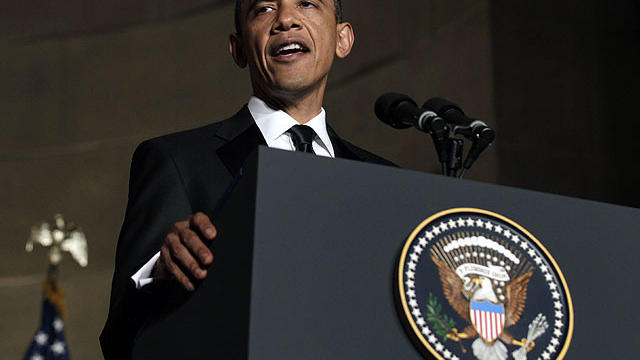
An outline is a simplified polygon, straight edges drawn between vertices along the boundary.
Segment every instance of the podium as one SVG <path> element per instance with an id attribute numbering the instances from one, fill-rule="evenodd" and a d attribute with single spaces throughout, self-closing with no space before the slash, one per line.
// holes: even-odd
<path id="1" fill-rule="evenodd" d="M 640 291 L 633 276 L 640 273 L 640 235 L 640 210 L 494 185 L 339 159 L 331 159 L 261 147 L 247 162 L 235 186 L 213 217 L 219 232 L 212 245 L 215 258 L 207 277 L 194 292 L 173 309 L 154 318 L 139 334 L 133 354 L 133 359 L 308 359 L 402 359 L 407 360 L 429 358 L 413 341 L 401 318 L 394 284 L 400 252 L 410 232 L 426 218 L 442 210 L 463 207 L 486 209 L 516 220 L 540 240 L 562 269 L 572 296 L 575 315 L 573 338 L 566 359 L 635 358 L 638 317 L 635 307 Z"/>

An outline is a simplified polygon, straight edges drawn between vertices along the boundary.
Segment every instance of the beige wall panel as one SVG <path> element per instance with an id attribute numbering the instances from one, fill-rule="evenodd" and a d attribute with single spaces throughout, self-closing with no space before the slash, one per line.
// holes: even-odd
<path id="1" fill-rule="evenodd" d="M 61 74 L 62 60 L 61 48 L 63 44 L 56 42 L 49 42 L 30 45 L 23 45 L 10 48 L 0 47 L 0 78 L 0 151 L 11 151 L 28 147 L 59 143 L 64 134 L 63 129 L 64 125 L 60 117 L 62 110 L 62 96 L 60 90 L 65 80 Z"/>
<path id="2" fill-rule="evenodd" d="M 111 31 L 117 31 L 125 27 L 157 21 L 161 21 L 191 13 L 223 6 L 230 4 L 231 0 L 112 0 L 108 1 L 98 0 L 69 0 L 54 2 L 47 0 L 5 0 L 0 3 L 0 39 L 4 37 L 18 40 L 49 39 L 81 36 L 88 33 Z"/>
<path id="3" fill-rule="evenodd" d="M 3 358 L 10 359 L 21 359 L 29 345 L 35 330 L 39 323 L 40 311 L 42 305 L 41 296 L 44 277 L 42 270 L 40 276 L 22 277 L 9 277 L 3 274 L 0 283 L 0 315 L 3 320 L 0 324 L 0 332 L 3 338 L 0 342 L 0 350 L 3 354 Z M 2 257 L 4 261 L 8 258 Z"/>
<path id="4" fill-rule="evenodd" d="M 59 1 L 55 2 L 46 0 L 5 0 L 0 3 L 0 38 L 6 37 L 11 38 L 21 38 L 39 36 L 55 33 L 66 32 L 72 29 L 80 29 L 84 28 L 85 21 L 83 19 L 83 0 L 73 0 Z"/>
<path id="5" fill-rule="evenodd" d="M 67 94 L 69 104 L 69 118 L 74 120 L 74 138 L 93 139 L 117 137 L 135 133 L 150 132 L 149 128 L 157 127 L 164 131 L 162 118 L 175 114 L 175 101 L 171 101 L 175 91 L 175 54 L 173 50 L 175 42 L 173 26 L 168 24 L 158 27 L 144 27 L 123 32 L 79 38 L 68 42 L 68 62 L 71 69 Z M 159 120 L 157 114 L 163 114 Z"/>
<path id="6" fill-rule="evenodd" d="M 4 234 L 8 234 L 0 250 L 0 257 L 10 260 L 0 262 L 0 275 L 22 275 L 42 271 L 44 258 L 26 254 L 24 248 L 31 226 L 59 211 L 83 228 L 90 240 L 90 265 L 100 267 L 110 267 L 114 250 L 113 246 L 115 242 L 125 206 L 128 177 L 128 164 L 134 146 L 127 144 L 118 144 L 109 147 L 91 144 L 86 145 L 81 152 L 73 154 L 69 152 L 51 156 L 49 152 L 57 149 L 48 149 L 46 154 L 33 152 L 33 158 L 18 158 L 2 161 L 3 176 L 0 180 L 0 193 L 3 200 L 3 218 L 11 220 L 0 223 L 0 231 Z"/>
<path id="7" fill-rule="evenodd" d="M 239 110 L 241 106 L 247 102 L 251 94 L 251 89 L 248 70 L 237 68 L 228 50 L 229 34 L 234 30 L 233 13 L 233 6 L 230 5 L 218 11 L 205 13 L 176 24 L 176 54 L 177 60 L 176 67 L 177 81 L 175 86 L 177 93 L 176 99 L 180 99 L 179 110 L 176 115 L 179 121 L 189 122 L 193 126 L 206 124 L 224 119 L 232 115 Z"/>

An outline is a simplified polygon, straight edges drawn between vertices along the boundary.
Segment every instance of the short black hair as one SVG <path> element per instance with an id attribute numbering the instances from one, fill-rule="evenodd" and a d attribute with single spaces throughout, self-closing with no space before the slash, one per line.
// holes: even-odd
<path id="1" fill-rule="evenodd" d="M 239 34 L 241 33 L 241 20 L 242 4 L 244 0 L 235 0 L 235 12 L 234 16 L 236 32 Z M 339 23 L 343 22 L 343 17 L 342 0 L 333 0 L 334 3 L 336 20 Z"/>

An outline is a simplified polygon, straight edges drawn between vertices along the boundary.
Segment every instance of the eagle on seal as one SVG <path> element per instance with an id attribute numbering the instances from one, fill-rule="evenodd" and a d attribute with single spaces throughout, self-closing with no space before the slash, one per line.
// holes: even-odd
<path id="1" fill-rule="evenodd" d="M 472 279 L 467 277 L 463 279 L 448 265 L 443 261 L 432 255 L 431 258 L 437 267 L 445 296 L 451 306 L 469 325 L 463 331 L 458 333 L 456 329 L 447 335 L 451 339 L 456 340 L 477 338 L 472 344 L 474 355 L 481 360 L 505 360 L 508 356 L 507 347 L 497 339 L 507 344 L 522 345 L 505 329 L 516 324 L 524 311 L 527 295 L 528 284 L 533 274 L 533 269 L 525 272 L 507 283 L 504 288 L 505 296 L 499 300 L 494 290 L 491 280 L 483 276 L 479 276 Z M 492 331 L 488 331 L 485 327 L 487 322 L 477 321 L 472 308 L 476 303 L 496 308 L 502 313 L 498 325 L 494 319 Z"/>

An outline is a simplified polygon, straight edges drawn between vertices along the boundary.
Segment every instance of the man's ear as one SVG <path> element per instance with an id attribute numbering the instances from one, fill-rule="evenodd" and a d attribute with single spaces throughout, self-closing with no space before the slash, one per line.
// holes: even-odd
<path id="1" fill-rule="evenodd" d="M 337 24 L 337 32 L 336 55 L 339 58 L 344 58 L 349 55 L 353 46 L 355 40 L 354 35 L 353 29 L 351 24 L 347 22 Z"/>
<path id="2" fill-rule="evenodd" d="M 242 44 L 242 38 L 236 33 L 234 33 L 229 36 L 229 51 L 233 58 L 235 63 L 241 68 L 245 68 L 247 65 L 247 60 Z"/>

